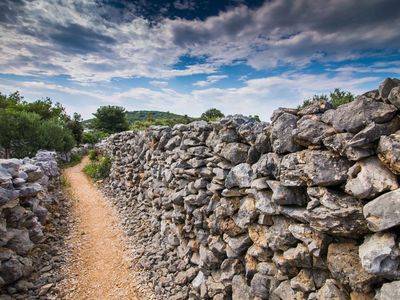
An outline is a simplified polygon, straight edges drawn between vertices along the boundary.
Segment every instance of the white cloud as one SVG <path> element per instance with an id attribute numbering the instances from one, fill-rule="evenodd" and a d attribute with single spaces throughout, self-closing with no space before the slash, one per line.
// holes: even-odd
<path id="1" fill-rule="evenodd" d="M 150 81 L 149 83 L 154 86 L 161 88 L 166 88 L 168 86 L 168 82 L 164 81 Z"/>
<path id="2" fill-rule="evenodd" d="M 156 110 L 167 111 L 194 116 L 198 116 L 208 108 L 215 107 L 227 114 L 259 115 L 263 120 L 268 120 L 274 109 L 281 107 L 295 107 L 305 99 L 315 94 L 327 93 L 338 87 L 356 94 L 360 94 L 366 91 L 377 87 L 380 79 L 379 77 L 368 76 L 360 78 L 353 78 L 347 74 L 340 73 L 332 77 L 325 75 L 308 75 L 297 73 L 289 73 L 278 76 L 274 76 L 248 80 L 244 82 L 246 86 L 233 88 L 216 88 L 196 89 L 188 93 L 184 93 L 168 88 L 162 88 L 158 90 L 146 88 L 133 88 L 122 92 L 104 93 L 97 91 L 84 91 L 80 89 L 62 87 L 58 85 L 41 82 L 22 82 L 9 81 L 0 86 L 3 91 L 10 92 L 18 90 L 29 99 L 36 99 L 37 95 L 46 95 L 57 101 L 61 99 L 63 104 L 67 107 L 69 113 L 77 111 L 87 118 L 101 105 L 119 105 L 124 107 L 128 110 Z"/>
<path id="3" fill-rule="evenodd" d="M 198 81 L 193 84 L 195 86 L 201 87 L 205 87 L 213 84 L 223 79 L 228 78 L 228 76 L 226 75 L 209 75 L 211 76 L 207 76 L 207 79 L 203 81 Z"/>

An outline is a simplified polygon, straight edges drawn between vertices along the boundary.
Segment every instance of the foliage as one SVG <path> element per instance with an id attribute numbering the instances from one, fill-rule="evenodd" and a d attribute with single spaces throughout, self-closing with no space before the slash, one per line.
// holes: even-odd
<path id="1" fill-rule="evenodd" d="M 210 108 L 212 109 L 209 109 L 202 114 L 200 118 L 203 120 L 208 121 L 214 121 L 220 118 L 224 117 L 224 114 L 219 110 L 215 108 Z"/>
<path id="2" fill-rule="evenodd" d="M 70 120 L 69 117 L 66 121 L 67 126 L 71 131 L 77 144 L 79 145 L 82 143 L 83 133 L 84 130 L 82 122 L 83 120 L 80 114 L 76 113 L 74 113 L 72 118 Z"/>
<path id="3" fill-rule="evenodd" d="M 61 175 L 60 179 L 60 183 L 63 188 L 67 188 L 70 187 L 70 184 L 68 180 L 65 175 Z"/>
<path id="4" fill-rule="evenodd" d="M 177 124 L 187 124 L 195 120 L 197 120 L 196 119 L 188 117 L 186 114 L 185 116 L 181 116 L 172 118 L 166 118 L 158 119 L 150 118 L 146 120 L 142 121 L 137 121 L 130 125 L 128 129 L 135 130 L 143 130 L 151 126 L 156 125 L 167 126 L 172 127 Z"/>
<path id="5" fill-rule="evenodd" d="M 93 130 L 89 131 L 83 132 L 82 137 L 82 143 L 87 144 L 95 145 L 97 143 L 108 136 L 109 134 L 106 133 L 98 130 Z"/>
<path id="6" fill-rule="evenodd" d="M 332 92 L 330 94 L 328 98 L 328 96 L 323 94 L 321 95 L 314 95 L 313 98 L 309 98 L 304 100 L 302 104 L 298 106 L 298 110 L 308 106 L 317 101 L 327 101 L 332 104 L 333 108 L 337 108 L 341 105 L 351 102 L 354 100 L 354 95 L 349 92 L 343 91 L 341 89 L 337 88 Z"/>
<path id="7" fill-rule="evenodd" d="M 339 106 L 353 101 L 354 99 L 354 95 L 349 92 L 345 92 L 337 88 L 331 93 L 330 94 L 330 101 L 334 108 L 340 107 Z"/>
<path id="8" fill-rule="evenodd" d="M 91 161 L 95 161 L 97 158 L 97 153 L 95 149 L 91 149 L 88 154 L 89 158 Z"/>
<path id="9" fill-rule="evenodd" d="M 127 120 L 125 113 L 125 109 L 121 107 L 117 106 L 112 106 L 103 106 L 97 109 L 96 113 L 93 114 L 95 117 L 91 123 L 91 125 L 94 129 L 102 131 L 110 134 L 127 130 L 129 126 Z"/>
<path id="10" fill-rule="evenodd" d="M 75 138 L 68 125 L 71 120 L 66 114 L 64 109 L 59 103 L 53 104 L 49 98 L 28 103 L 24 99 L 17 91 L 7 96 L 0 93 L 0 148 L 3 148 L 7 157 L 13 156 L 20 158 L 33 155 L 40 149 L 46 149 L 66 152 L 73 148 L 76 142 Z M 73 126 L 80 127 L 77 123 Z"/>
<path id="11" fill-rule="evenodd" d="M 109 176 L 110 171 L 111 167 L 111 161 L 109 157 L 107 156 L 103 156 L 101 157 L 100 157 L 96 160 L 92 161 L 84 167 L 83 171 L 91 178 L 96 180 L 103 179 Z"/>

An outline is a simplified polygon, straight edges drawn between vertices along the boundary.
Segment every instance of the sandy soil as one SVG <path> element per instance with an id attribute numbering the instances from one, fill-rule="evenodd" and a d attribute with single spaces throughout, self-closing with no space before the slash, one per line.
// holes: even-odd
<path id="1" fill-rule="evenodd" d="M 107 300 L 118 299 L 145 299 L 139 295 L 134 274 L 130 267 L 128 256 L 126 252 L 128 248 L 122 231 L 118 225 L 118 218 L 110 205 L 99 191 L 85 175 L 82 171 L 84 165 L 88 163 L 87 156 L 79 165 L 66 169 L 64 173 L 69 185 L 67 189 L 73 200 L 73 211 L 76 222 L 72 237 L 72 261 L 67 270 L 67 284 L 64 295 L 65 299 L 103 299 Z"/>

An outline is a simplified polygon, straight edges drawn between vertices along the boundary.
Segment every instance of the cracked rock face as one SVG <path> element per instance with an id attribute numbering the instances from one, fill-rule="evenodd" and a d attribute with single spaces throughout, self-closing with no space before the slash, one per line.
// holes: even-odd
<path id="1" fill-rule="evenodd" d="M 291 152 L 295 152 L 301 149 L 300 145 L 295 144 L 293 138 L 293 131 L 296 127 L 298 118 L 294 115 L 289 113 L 284 113 L 280 115 L 274 123 L 271 132 L 271 139 L 272 147 L 275 153 L 280 154 Z"/>

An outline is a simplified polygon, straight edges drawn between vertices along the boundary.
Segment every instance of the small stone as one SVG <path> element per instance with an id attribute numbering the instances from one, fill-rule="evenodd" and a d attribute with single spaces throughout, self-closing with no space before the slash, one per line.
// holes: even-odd
<path id="1" fill-rule="evenodd" d="M 233 277 L 232 282 L 232 300 L 250 300 L 252 299 L 251 294 L 251 289 L 247 284 L 245 279 L 243 275 L 237 275 Z"/>
<path id="2" fill-rule="evenodd" d="M 301 148 L 300 146 L 294 143 L 292 131 L 296 128 L 297 124 L 298 117 L 294 115 L 288 113 L 284 113 L 278 117 L 272 126 L 271 135 L 271 140 L 273 151 L 278 154 L 280 154 L 299 151 Z"/>
<path id="3" fill-rule="evenodd" d="M 327 279 L 325 283 L 322 288 L 318 291 L 317 296 L 317 300 L 335 299 L 336 300 L 348 300 L 349 296 L 343 287 L 338 284 L 335 280 L 331 279 Z"/>
<path id="4" fill-rule="evenodd" d="M 315 286 L 313 278 L 312 273 L 310 270 L 306 269 L 302 269 L 295 277 L 290 280 L 290 286 L 295 290 L 299 290 L 304 292 L 308 292 L 315 291 Z"/>
<path id="5" fill-rule="evenodd" d="M 306 194 L 303 188 L 295 187 L 285 186 L 278 181 L 273 181 L 269 180 L 267 182 L 269 186 L 273 191 L 272 200 L 275 204 L 282 205 L 291 205 L 302 206 L 307 203 L 307 199 Z"/>
<path id="6" fill-rule="evenodd" d="M 250 165 L 246 163 L 242 163 L 232 168 L 227 176 L 225 183 L 225 185 L 228 189 L 230 188 L 237 187 L 241 188 L 250 187 L 253 177 L 253 173 L 252 169 Z"/>

